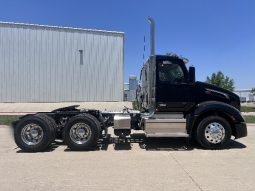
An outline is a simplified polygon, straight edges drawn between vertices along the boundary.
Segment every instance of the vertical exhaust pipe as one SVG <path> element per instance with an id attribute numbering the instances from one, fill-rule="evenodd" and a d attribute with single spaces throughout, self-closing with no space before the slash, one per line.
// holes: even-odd
<path id="1" fill-rule="evenodd" d="M 148 20 L 150 24 L 150 56 L 154 56 L 155 54 L 155 23 L 152 17 L 149 17 Z"/>
<path id="2" fill-rule="evenodd" d="M 149 70 L 149 74 L 148 91 L 148 100 L 149 112 L 151 116 L 154 114 L 156 107 L 156 100 L 155 96 L 156 88 L 156 66 L 155 47 L 155 23 L 152 17 L 149 17 L 148 20 L 150 24 L 150 47 Z"/>

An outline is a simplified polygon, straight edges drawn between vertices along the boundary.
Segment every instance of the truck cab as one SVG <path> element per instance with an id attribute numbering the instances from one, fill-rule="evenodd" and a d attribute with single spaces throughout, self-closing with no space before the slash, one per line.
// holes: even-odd
<path id="1" fill-rule="evenodd" d="M 137 99 L 141 111 L 145 113 L 149 113 L 149 117 L 145 115 L 143 122 L 145 132 L 148 137 L 196 137 L 197 141 L 205 148 L 218 148 L 226 144 L 232 135 L 238 138 L 243 137 L 247 135 L 246 124 L 240 112 L 240 101 L 238 96 L 231 92 L 216 86 L 195 80 L 195 68 L 190 66 L 187 70 L 187 59 L 173 54 L 169 55 L 152 55 L 144 65 L 141 71 L 140 79 L 141 83 L 137 91 Z"/>
<path id="2" fill-rule="evenodd" d="M 179 57 L 174 54 L 172 55 L 158 55 L 149 59 L 142 68 L 140 77 L 141 85 L 138 90 L 138 98 L 141 108 L 145 110 L 155 109 L 156 112 L 179 112 L 186 114 L 190 112 L 197 104 L 202 103 L 208 101 L 216 101 L 228 104 L 234 107 L 239 110 L 240 108 L 240 102 L 239 97 L 235 94 L 229 91 L 207 83 L 195 81 L 195 67 L 189 67 L 189 71 L 186 66 L 189 61 L 185 58 Z M 154 84 L 153 91 L 149 88 Z M 148 76 L 151 71 L 151 74 L 150 79 Z"/>

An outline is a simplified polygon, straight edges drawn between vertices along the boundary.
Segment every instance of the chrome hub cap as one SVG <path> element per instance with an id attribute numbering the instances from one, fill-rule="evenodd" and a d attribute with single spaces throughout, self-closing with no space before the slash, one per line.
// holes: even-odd
<path id="1" fill-rule="evenodd" d="M 86 136 L 86 131 L 83 129 L 78 129 L 78 136 L 83 138 L 84 137 Z"/>
<path id="2" fill-rule="evenodd" d="M 70 136 L 71 140 L 77 144 L 83 144 L 87 142 L 91 136 L 91 132 L 90 128 L 87 124 L 83 123 L 77 123 L 73 125 L 70 130 Z"/>
<path id="3" fill-rule="evenodd" d="M 211 143 L 215 144 L 219 143 L 224 139 L 225 135 L 225 128 L 220 124 L 216 122 L 212 122 L 214 123 L 210 123 L 205 129 L 205 136 L 208 142 L 209 141 Z"/>
<path id="4" fill-rule="evenodd" d="M 39 143 L 40 143 L 43 138 L 43 134 L 44 136 L 43 130 L 39 125 L 31 123 L 32 124 L 27 124 L 22 130 L 21 135 L 22 141 L 28 145 L 35 145 Z"/>
<path id="5" fill-rule="evenodd" d="M 32 137 L 34 138 L 38 136 L 39 133 L 37 129 L 32 129 L 30 132 Z"/>

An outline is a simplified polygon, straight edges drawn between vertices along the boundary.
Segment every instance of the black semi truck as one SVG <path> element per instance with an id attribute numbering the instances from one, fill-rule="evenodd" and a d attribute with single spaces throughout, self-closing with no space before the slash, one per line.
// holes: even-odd
<path id="1" fill-rule="evenodd" d="M 137 99 L 139 110 L 134 110 L 126 108 L 119 112 L 108 112 L 96 110 L 78 109 L 78 105 L 58 109 L 51 112 L 41 112 L 23 116 L 17 121 L 13 122 L 15 143 L 23 150 L 29 152 L 35 152 L 42 151 L 49 147 L 55 139 L 63 139 L 69 148 L 73 150 L 90 150 L 94 148 L 100 137 L 107 136 L 108 128 L 113 126 L 115 135 L 122 137 L 130 135 L 132 129 L 137 130 L 144 130 L 146 137 L 184 137 L 194 139 L 205 149 L 220 149 L 225 147 L 229 142 L 232 136 L 239 138 L 247 136 L 247 130 L 245 121 L 240 112 L 240 101 L 238 96 L 231 92 L 209 84 L 195 81 L 195 67 L 186 68 L 187 59 L 172 54 L 166 55 L 155 55 L 154 50 L 154 32 L 155 28 L 153 19 L 149 18 L 151 29 L 151 46 L 150 57 L 144 65 L 141 71 L 140 84 L 137 90 Z"/>

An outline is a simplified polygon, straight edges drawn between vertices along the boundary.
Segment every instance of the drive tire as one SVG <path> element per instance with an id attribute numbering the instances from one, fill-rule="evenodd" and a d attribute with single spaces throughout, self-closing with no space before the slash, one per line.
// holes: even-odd
<path id="1" fill-rule="evenodd" d="M 15 125 L 14 130 L 14 138 L 15 142 L 20 149 L 26 152 L 40 152 L 45 150 L 50 146 L 53 141 L 55 137 L 55 129 L 53 124 L 50 119 L 46 115 L 42 114 L 38 114 L 34 115 L 30 115 L 23 118 Z M 33 124 L 37 125 L 42 129 L 43 135 L 41 141 L 34 145 L 30 145 L 25 142 L 24 141 L 24 137 L 22 134 L 24 127 L 25 129 L 28 124 Z"/>
<path id="2" fill-rule="evenodd" d="M 51 143 L 55 140 L 57 133 L 57 125 L 54 119 L 51 117 L 44 114 L 39 114 L 41 113 L 35 115 L 43 120 L 47 121 L 48 124 L 50 124 L 51 128 L 54 130 Z"/>
<path id="3" fill-rule="evenodd" d="M 73 116 L 67 123 L 64 128 L 63 133 L 63 139 L 67 146 L 72 150 L 76 151 L 80 151 L 93 150 L 97 144 L 99 138 L 100 130 L 100 124 L 98 120 L 93 116 L 89 114 L 78 114 L 80 115 Z M 84 143 L 83 142 L 79 142 L 79 140 L 75 140 L 72 137 L 73 134 L 71 129 L 76 125 L 78 124 L 82 124 L 86 127 L 86 131 L 89 131 L 88 136 Z"/>
<path id="4" fill-rule="evenodd" d="M 199 124 L 196 131 L 196 139 L 200 146 L 201 145 L 203 148 L 208 149 L 221 149 L 225 148 L 230 141 L 232 132 L 231 127 L 228 121 L 225 119 L 219 116 L 215 116 L 217 115 L 213 116 L 210 116 L 203 119 Z M 220 142 L 215 143 L 217 142 L 211 143 L 215 140 L 210 140 L 211 138 L 209 134 L 208 136 L 208 131 L 207 131 L 210 125 L 211 124 L 216 124 L 219 126 L 224 128 L 224 139 L 223 137 L 220 141 L 216 139 L 216 140 Z M 207 136 L 206 134 L 207 132 Z"/>

